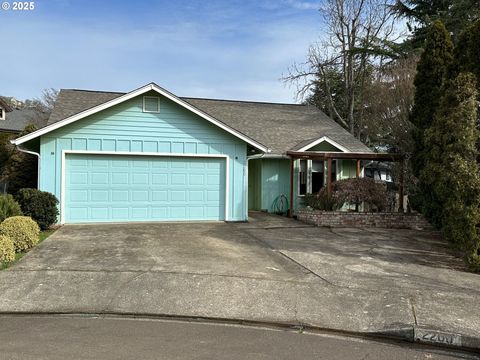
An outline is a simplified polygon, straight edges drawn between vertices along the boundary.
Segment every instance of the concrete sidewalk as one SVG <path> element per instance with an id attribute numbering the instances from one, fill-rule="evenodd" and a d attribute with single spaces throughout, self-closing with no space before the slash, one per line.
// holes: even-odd
<path id="1" fill-rule="evenodd" d="M 225 224 L 195 225 L 190 233 L 183 224 L 178 227 L 170 225 L 168 238 L 157 240 L 161 246 L 155 250 L 150 237 L 141 232 L 134 240 L 131 233 L 124 236 L 130 244 L 127 257 L 115 241 L 123 241 L 120 233 L 113 235 L 102 228 L 90 227 L 91 236 L 75 228 L 65 227 L 48 239 L 11 268 L 0 273 L 0 313 L 104 313 L 213 318 L 307 326 L 353 333 L 393 336 L 408 340 L 480 349 L 480 276 L 462 271 L 461 261 L 452 256 L 435 234 L 426 232 L 374 230 L 340 229 L 335 230 L 314 228 L 292 220 L 259 215 L 247 224 Z M 101 235 L 114 243 L 108 244 L 111 254 L 102 249 Z M 133 246 L 142 246 L 141 238 L 150 243 L 150 253 Z M 186 243 L 177 243 L 187 236 L 195 251 L 190 251 Z M 83 246 L 90 255 L 81 262 L 82 255 L 79 246 Z M 157 229 L 151 233 L 159 239 L 161 233 Z M 170 260 L 166 260 L 161 253 L 167 253 Z M 135 262 L 136 257 L 143 259 L 143 263 Z M 199 254 L 199 241 L 203 248 Z"/>

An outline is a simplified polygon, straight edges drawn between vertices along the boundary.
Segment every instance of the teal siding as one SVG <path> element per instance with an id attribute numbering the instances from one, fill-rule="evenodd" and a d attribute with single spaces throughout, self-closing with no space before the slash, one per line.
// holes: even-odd
<path id="1" fill-rule="evenodd" d="M 270 212 L 274 212 L 274 201 L 282 194 L 286 196 L 289 202 L 290 184 L 290 160 L 286 159 L 255 159 L 249 161 L 249 202 L 248 206 L 250 210 L 262 210 Z"/>
<path id="2" fill-rule="evenodd" d="M 265 209 L 269 212 L 274 212 L 275 210 L 273 206 L 275 199 L 282 194 L 286 196 L 289 202 L 290 184 L 290 160 L 284 159 L 262 159 L 262 168 L 261 181 L 262 185 L 261 194 L 261 208 Z"/>
<path id="3" fill-rule="evenodd" d="M 229 198 L 228 221 L 246 221 L 245 177 L 246 155 L 246 143 L 171 101 L 161 97 L 160 113 L 142 113 L 143 95 L 135 98 L 56 130 L 41 137 L 40 151 L 42 159 L 42 166 L 40 180 L 40 189 L 51 192 L 61 199 L 61 159 L 63 150 L 75 150 L 180 154 L 223 154 L 229 157 Z M 144 95 L 158 96 L 156 92 Z"/>
<path id="4" fill-rule="evenodd" d="M 340 170 L 339 179 L 343 179 L 354 178 L 356 177 L 356 160 L 341 160 L 340 163 Z"/>

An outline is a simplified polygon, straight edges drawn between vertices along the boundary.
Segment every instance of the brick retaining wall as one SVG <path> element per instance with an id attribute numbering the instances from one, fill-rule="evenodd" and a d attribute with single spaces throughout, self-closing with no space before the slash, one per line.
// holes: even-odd
<path id="1" fill-rule="evenodd" d="M 408 213 L 386 212 L 388 213 L 357 212 L 321 211 L 317 210 L 302 209 L 297 211 L 297 219 L 306 223 L 318 226 L 345 227 L 366 227 L 389 228 L 406 229 L 431 230 L 432 226 L 428 223 L 422 215 L 418 213 Z"/>

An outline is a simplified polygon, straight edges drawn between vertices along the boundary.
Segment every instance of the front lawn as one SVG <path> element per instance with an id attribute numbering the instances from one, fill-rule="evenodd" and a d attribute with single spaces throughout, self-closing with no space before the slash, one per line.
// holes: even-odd
<path id="1" fill-rule="evenodd" d="M 14 261 L 9 263 L 5 262 L 0 262 L 0 270 L 6 269 L 22 258 L 28 251 L 23 251 L 21 252 L 15 253 L 15 259 Z M 51 230 L 41 231 L 39 235 L 39 240 L 37 244 L 35 245 L 37 246 L 57 230 L 55 229 Z"/>

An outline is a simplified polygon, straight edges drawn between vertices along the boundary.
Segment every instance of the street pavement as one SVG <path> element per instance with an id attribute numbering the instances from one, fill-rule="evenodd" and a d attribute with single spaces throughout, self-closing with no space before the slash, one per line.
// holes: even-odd
<path id="1" fill-rule="evenodd" d="M 223 324 L 162 320 L 118 318 L 102 318 L 35 316 L 0 316 L 0 359 L 23 360 L 114 359 L 179 359 L 231 359 L 266 359 L 278 360 L 285 359 L 333 359 L 350 360 L 367 359 L 371 360 L 456 359 L 479 359 L 471 354 L 436 349 L 402 342 L 383 342 L 323 333 L 313 333 Z"/>

